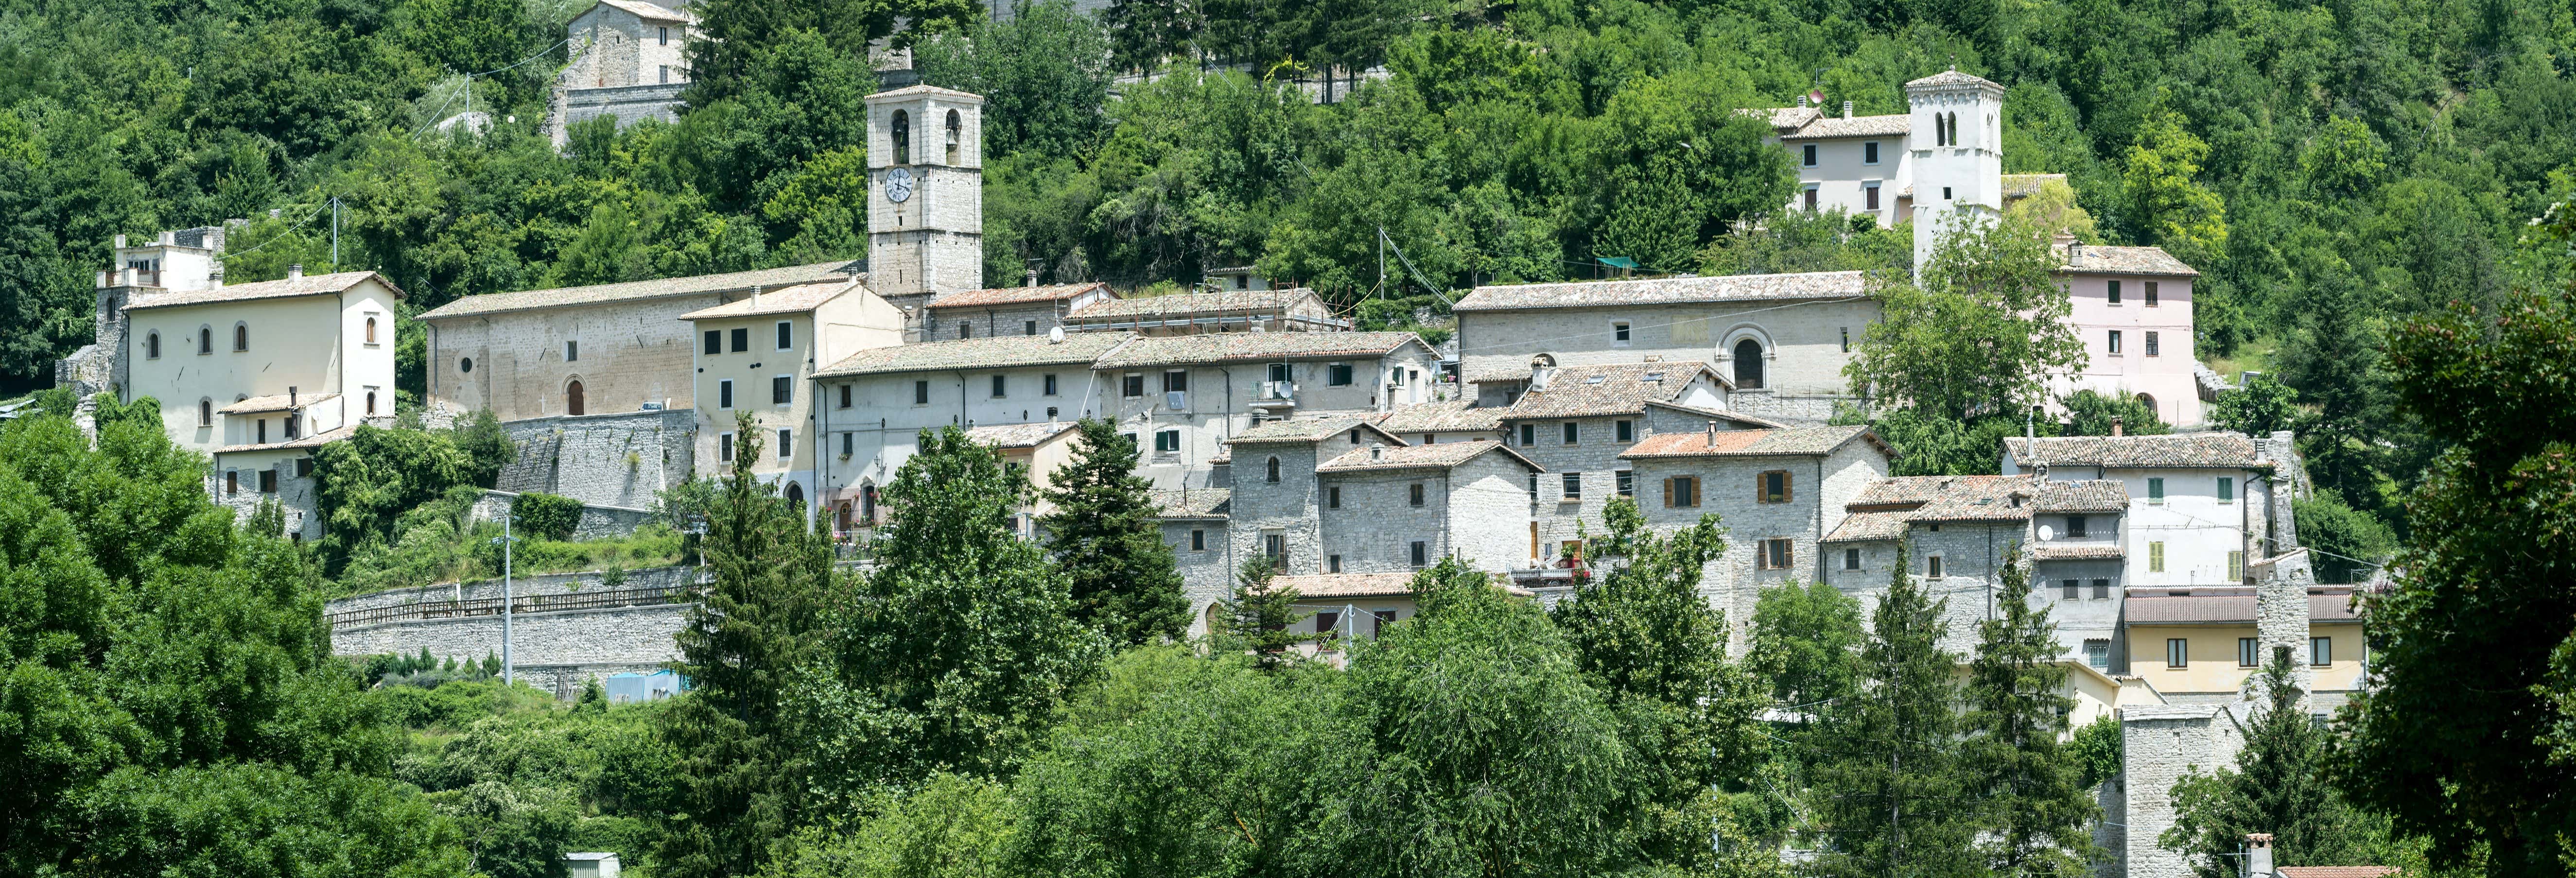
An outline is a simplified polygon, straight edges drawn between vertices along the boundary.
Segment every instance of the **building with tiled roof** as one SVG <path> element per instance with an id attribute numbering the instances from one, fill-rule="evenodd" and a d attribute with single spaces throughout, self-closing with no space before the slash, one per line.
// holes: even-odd
<path id="1" fill-rule="evenodd" d="M 2262 627 L 2259 587 L 2222 585 L 2135 591 L 2127 599 L 2125 622 L 2130 669 L 2173 702 L 2192 703 L 2233 700 L 2249 677 L 2271 658 Z M 2309 587 L 2304 596 L 2288 594 L 2294 613 L 2303 602 L 2305 635 L 2290 652 L 2306 674 L 2320 711 L 2329 710 L 2362 686 L 2366 653 L 2362 622 L 2351 587 Z"/>
<path id="2" fill-rule="evenodd" d="M 1117 294 L 1105 283 L 1083 283 L 965 290 L 939 295 L 928 302 L 922 335 L 924 339 L 954 339 L 1011 335 L 1043 336 L 1064 326 L 1067 315 L 1099 302 L 1114 300 Z"/>
<path id="3" fill-rule="evenodd" d="M 755 289 L 742 299 L 680 315 L 696 342 L 690 366 L 695 445 L 692 456 L 711 472 L 730 467 L 742 444 L 740 414 L 751 413 L 764 442 L 748 471 L 777 485 L 782 496 L 801 505 L 820 497 L 824 470 L 835 454 L 856 451 L 855 437 L 844 434 L 837 449 L 819 430 L 821 412 L 854 405 L 848 386 L 828 387 L 817 383 L 819 365 L 835 364 L 862 353 L 925 347 L 905 344 L 907 317 L 899 308 L 862 286 L 856 277 L 768 290 Z M 569 416 L 583 416 L 581 378 L 576 378 L 567 395 Z"/>
<path id="4" fill-rule="evenodd" d="M 686 46 L 697 36 L 697 17 L 691 11 L 642 0 L 598 0 L 566 23 L 571 58 L 554 82 L 554 103 L 545 121 L 545 132 L 559 150 L 569 142 L 569 126 L 600 116 L 612 116 L 621 127 L 644 118 L 675 119 L 680 93 L 690 80 Z"/>
<path id="5" fill-rule="evenodd" d="M 927 372 L 976 371 L 1050 366 L 1087 369 L 1102 356 L 1131 340 L 1129 336 L 1110 334 L 1069 335 L 1060 341 L 1044 337 L 1009 336 L 928 342 L 860 350 L 817 371 L 817 379 Z"/>
<path id="6" fill-rule="evenodd" d="M 1409 345 L 1429 354 L 1429 347 L 1410 332 L 1346 332 L 1338 333 L 1237 333 L 1144 337 L 1102 358 L 1098 365 L 1103 370 L 1140 369 L 1232 363 L 1265 363 L 1307 360 L 1345 360 L 1385 357 Z"/>
<path id="7" fill-rule="evenodd" d="M 1302 288 L 1279 289 L 1209 290 L 1167 295 L 1101 300 L 1076 310 L 1066 318 L 1065 325 L 1071 331 L 1132 331 L 1151 336 L 1267 331 L 1338 331 L 1352 328 L 1349 320 L 1334 316 L 1314 290 Z"/>
<path id="8" fill-rule="evenodd" d="M 2102 469 L 2219 468 L 2252 468 L 2261 463 L 2254 441 L 2242 434 L 2230 432 L 2148 435 L 2011 438 L 2003 440 L 2004 464 L 2008 471 L 2046 466 L 2053 471 L 2071 467 Z"/>
<path id="9" fill-rule="evenodd" d="M 1319 465 L 1319 472 L 1335 473 L 1426 469 L 1441 470 L 1457 467 L 1486 454 L 1495 454 L 1511 458 L 1535 472 L 1539 467 L 1500 442 L 1493 440 L 1473 440 L 1430 445 L 1374 445 L 1348 451 Z"/>
<path id="10" fill-rule="evenodd" d="M 1440 401 L 1455 388 L 1440 381 L 1439 355 L 1410 332 L 1229 332 L 1139 337 L 1101 358 L 1094 366 L 1095 381 L 1104 390 L 1098 410 L 1125 425 L 1136 425 L 1141 447 L 1150 449 L 1145 474 L 1166 488 L 1199 479 L 1207 466 L 1227 458 L 1227 443 L 1273 424 L 1306 422 L 1315 417 L 1371 419 L 1396 408 Z M 1099 335 L 1073 332 L 1071 338 Z"/>

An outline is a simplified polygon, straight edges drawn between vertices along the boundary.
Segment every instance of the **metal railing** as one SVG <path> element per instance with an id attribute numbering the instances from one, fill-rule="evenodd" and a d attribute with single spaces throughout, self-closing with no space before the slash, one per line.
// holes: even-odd
<path id="1" fill-rule="evenodd" d="M 514 614 L 551 612 L 689 603 L 699 600 L 702 589 L 694 585 L 573 592 L 517 597 L 510 608 Z M 495 598 L 425 601 L 327 614 L 327 621 L 335 627 L 377 624 L 385 622 L 501 615 L 503 599 Z"/>

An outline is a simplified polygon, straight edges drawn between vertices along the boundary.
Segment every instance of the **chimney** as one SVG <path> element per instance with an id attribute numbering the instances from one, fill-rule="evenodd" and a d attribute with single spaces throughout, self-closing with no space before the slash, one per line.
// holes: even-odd
<path id="1" fill-rule="evenodd" d="M 2111 420 L 2111 436 L 2116 438 L 2124 435 L 2123 419 L 2118 416 L 2114 416 Z"/>
<path id="2" fill-rule="evenodd" d="M 113 236 L 113 248 L 122 249 L 127 247 L 127 235 L 119 233 Z"/>
<path id="3" fill-rule="evenodd" d="M 1842 101 L 1842 116 L 1845 120 L 1853 118 L 1854 112 L 1854 106 L 1853 102 L 1849 100 Z"/>
<path id="4" fill-rule="evenodd" d="M 291 280 L 301 279 L 304 274 L 304 266 L 300 263 L 290 265 L 286 279 Z"/>
<path id="5" fill-rule="evenodd" d="M 296 407 L 298 403 L 298 388 L 295 386 L 289 386 L 289 396 L 290 408 Z"/>
<path id="6" fill-rule="evenodd" d="M 761 307 L 761 303 L 763 290 L 760 286 L 755 286 L 750 289 L 750 296 L 751 308 L 755 310 Z"/>
<path id="7" fill-rule="evenodd" d="M 1707 422 L 1708 427 L 1706 435 L 1706 441 L 1707 447 L 1714 447 L 1717 443 L 1717 438 L 1719 429 L 1716 421 L 1712 420 Z"/>
<path id="8" fill-rule="evenodd" d="M 2266 833 L 2253 833 L 2246 837 L 2248 852 L 2248 867 L 2251 878 L 2273 878 L 2274 872 L 2273 835 Z"/>
<path id="9" fill-rule="evenodd" d="M 1039 273 L 1036 269 L 1032 268 L 1026 271 L 1025 276 L 1025 287 L 1034 288 L 1038 286 L 1038 281 Z"/>
<path id="10" fill-rule="evenodd" d="M 176 231 L 165 230 L 158 233 L 156 243 L 163 245 L 176 245 Z"/>

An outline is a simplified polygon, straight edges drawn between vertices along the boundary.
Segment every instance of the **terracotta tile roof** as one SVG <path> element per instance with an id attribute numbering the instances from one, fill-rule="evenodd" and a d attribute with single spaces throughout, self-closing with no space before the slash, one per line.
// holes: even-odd
<path id="1" fill-rule="evenodd" d="M 2001 92 L 2003 87 L 1992 81 L 1952 69 L 1948 71 L 1908 82 L 1905 87 L 1911 88 L 1923 86 L 1973 85 Z"/>
<path id="2" fill-rule="evenodd" d="M 2287 866 L 2276 868 L 2276 873 L 2284 878 L 2380 878 L 2398 873 L 2397 868 L 2385 866 Z"/>
<path id="3" fill-rule="evenodd" d="M 2029 440 L 2016 437 L 2003 440 L 2005 448 L 2022 468 L 2045 464 L 2052 466 L 2103 466 L 2119 468 L 2248 468 L 2257 465 L 2257 452 L 2253 441 L 2241 434 L 2230 432 L 2110 437 L 2047 437 Z"/>
<path id="4" fill-rule="evenodd" d="M 1316 467 L 1318 473 L 1413 469 L 1448 469 L 1465 463 L 1489 452 L 1498 452 L 1535 471 L 1544 469 L 1496 440 L 1475 440 L 1425 445 L 1364 447 L 1351 450 Z"/>
<path id="5" fill-rule="evenodd" d="M 217 410 L 220 414 L 247 414 L 286 411 L 310 406 L 337 397 L 337 393 L 292 394 L 293 401 L 290 405 L 290 394 L 282 394 L 254 397 L 234 402 Z"/>
<path id="6" fill-rule="evenodd" d="M 599 5 L 609 6 L 627 11 L 647 20 L 693 22 L 697 21 L 695 16 L 685 11 L 666 8 L 659 5 L 639 0 L 600 0 Z"/>
<path id="7" fill-rule="evenodd" d="M 2257 597 L 2249 594 L 2142 595 L 2133 592 L 2124 601 L 2123 613 L 2128 624 L 2162 625 L 2171 624 L 2255 624 Z M 2344 594 L 2312 594 L 2307 596 L 2310 622 L 2356 622 L 2359 618 L 2350 605 L 2351 596 Z"/>
<path id="8" fill-rule="evenodd" d="M 1981 521 L 2028 521 L 2033 511 L 2028 501 L 2034 490 L 2034 478 L 2027 476 L 1958 476 L 1939 477 L 1947 480 L 1925 503 L 1908 513 L 1908 520 L 1919 522 Z"/>
<path id="9" fill-rule="evenodd" d="M 1481 286 L 1455 304 L 1454 312 L 1500 311 L 1539 308 L 1575 308 L 1713 302 L 1859 297 L 1867 295 L 1866 278 L 1860 271 L 1738 275 Z"/>
<path id="10" fill-rule="evenodd" d="M 1671 400 L 1679 395 L 1699 374 L 1710 371 L 1706 365 L 1695 361 L 1683 363 L 1647 363 L 1556 367 L 1544 389 L 1524 392 L 1511 405 L 1498 410 L 1504 420 L 1582 417 L 1640 413 L 1647 402 Z"/>
<path id="11" fill-rule="evenodd" d="M 981 289 L 955 292 L 933 299 L 928 307 L 934 309 L 1025 304 L 1067 300 L 1096 289 L 1108 290 L 1106 283 L 1087 283 Z"/>
<path id="12" fill-rule="evenodd" d="M 798 285 L 776 290 L 765 290 L 758 296 L 683 314 L 679 320 L 719 319 L 808 312 L 846 293 L 860 289 L 855 279 Z"/>
<path id="13" fill-rule="evenodd" d="M 1096 334 L 1071 334 L 1059 344 L 1044 336 L 1004 336 L 898 345 L 861 351 L 814 374 L 816 378 L 926 371 L 1007 368 L 1049 365 L 1088 365 L 1133 337 L 1125 334 L 1100 333 Z"/>
<path id="14" fill-rule="evenodd" d="M 1353 416 L 1333 416 L 1277 420 L 1255 425 L 1227 440 L 1229 444 L 1266 443 L 1308 443 L 1319 442 L 1354 429 L 1362 428 L 1386 441 L 1390 446 L 1403 446 L 1409 443 L 1376 426 L 1366 418 Z"/>
<path id="15" fill-rule="evenodd" d="M 2068 256 L 2061 270 L 2070 273 L 2140 275 L 2196 277 L 2200 272 L 2157 246 L 2143 246 L 2076 245 L 2068 249 Z"/>
<path id="16" fill-rule="evenodd" d="M 748 291 L 754 287 L 770 289 L 856 276 L 855 263 L 846 260 L 816 264 L 738 272 L 564 288 L 497 293 L 464 297 L 420 315 L 420 319 L 433 320 L 528 310 L 604 304 L 679 296 Z"/>
<path id="17" fill-rule="evenodd" d="M 1266 362 L 1287 359 L 1324 359 L 1381 357 L 1408 344 L 1423 345 L 1417 336 L 1408 332 L 1266 332 L 1262 333 L 1215 333 L 1141 338 L 1101 359 L 1097 368 L 1114 369 L 1241 362 Z"/>
<path id="18" fill-rule="evenodd" d="M 1747 109 L 1739 111 L 1763 119 L 1778 132 L 1794 131 L 1819 117 L 1820 113 L 1816 108 L 1803 106 L 1765 109 Z"/>
<path id="19" fill-rule="evenodd" d="M 2125 550 L 2118 545 L 2102 544 L 2086 544 L 2074 545 L 2044 544 L 2032 549 L 2034 559 L 2038 561 L 2083 560 L 2114 560 L 2126 558 Z"/>
<path id="20" fill-rule="evenodd" d="M 2042 512 L 2068 512 L 2081 513 L 2094 512 L 2113 513 L 2126 511 L 2129 499 L 2124 483 L 2117 480 L 2086 480 L 2082 481 L 2045 481 L 2037 485 L 2036 510 Z"/>
<path id="21" fill-rule="evenodd" d="M 1403 406 L 1377 416 L 1376 424 L 1387 431 L 1397 433 L 1489 432 L 1501 430 L 1502 408 L 1476 407 L 1474 400 L 1465 399 Z"/>
<path id="22" fill-rule="evenodd" d="M 1911 133 L 1911 115 L 1893 115 L 1859 116 L 1849 118 L 1828 116 L 1816 119 L 1781 137 L 1783 141 L 1862 137 L 1901 137 Z"/>
<path id="23" fill-rule="evenodd" d="M 2001 178 L 2001 195 L 2007 199 L 2022 198 L 2037 194 L 2044 185 L 2049 182 L 2066 183 L 2066 174 L 2003 174 Z"/>
<path id="24" fill-rule="evenodd" d="M 1070 315 L 1069 319 L 1082 322 L 1140 318 L 1153 319 L 1224 313 L 1259 312 L 1284 312 L 1308 301 L 1321 308 L 1320 298 L 1313 290 L 1304 288 L 1275 289 L 1267 290 L 1229 290 L 1105 300 L 1088 305 Z"/>
<path id="25" fill-rule="evenodd" d="M 1792 455 L 1811 456 L 1827 454 L 1869 431 L 1865 426 L 1851 425 L 1757 430 L 1690 431 L 1656 434 L 1636 443 L 1619 455 L 1622 459 Z"/>
<path id="26" fill-rule="evenodd" d="M 1940 476 L 1909 476 L 1882 479 L 1870 485 L 1847 504 L 1850 508 L 1902 506 L 1909 508 L 1928 502 L 1940 493 L 1944 482 L 1954 477 Z"/>
<path id="27" fill-rule="evenodd" d="M 1904 536 L 1909 525 L 1905 512 L 1859 512 L 1848 515 L 1822 542 L 1893 541 Z"/>
<path id="28" fill-rule="evenodd" d="M 373 271 L 354 271 L 236 284 L 182 291 L 139 292 L 131 296 L 124 308 L 128 311 L 196 305 L 334 294 L 340 293 L 370 279 L 386 287 L 398 299 L 404 294 L 391 280 Z"/>
<path id="29" fill-rule="evenodd" d="M 983 97 L 972 93 L 926 85 L 918 84 L 867 95 L 865 100 L 895 99 L 919 95 L 937 96 L 981 101 Z"/>
<path id="30" fill-rule="evenodd" d="M 1655 401 L 1650 400 L 1645 405 L 1649 407 L 1662 408 L 1704 417 L 1728 421 L 1760 429 L 1782 429 L 1790 426 L 1784 423 L 1738 412 L 1703 409 L 1671 402 Z"/>
<path id="31" fill-rule="evenodd" d="M 1056 421 L 1022 424 L 978 426 L 965 431 L 970 440 L 991 448 L 1002 449 L 1033 448 L 1057 437 L 1079 429 L 1075 423 Z"/>
<path id="32" fill-rule="evenodd" d="M 1157 517 L 1161 519 L 1225 519 L 1230 509 L 1230 489 L 1218 488 L 1201 488 L 1180 490 L 1155 490 L 1152 495 L 1159 509 Z"/>
<path id="33" fill-rule="evenodd" d="M 346 426 L 296 439 L 264 444 L 256 443 L 225 446 L 215 450 L 215 454 L 258 451 L 286 450 L 318 447 L 325 444 L 354 435 L 355 426 Z"/>

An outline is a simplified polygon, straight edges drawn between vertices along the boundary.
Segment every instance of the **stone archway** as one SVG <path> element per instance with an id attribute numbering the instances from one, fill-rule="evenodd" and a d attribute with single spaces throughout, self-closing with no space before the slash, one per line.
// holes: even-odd
<path id="1" fill-rule="evenodd" d="M 566 389 L 566 411 L 568 415 L 578 416 L 586 414 L 584 387 L 582 381 L 575 379 L 568 383 Z"/>

